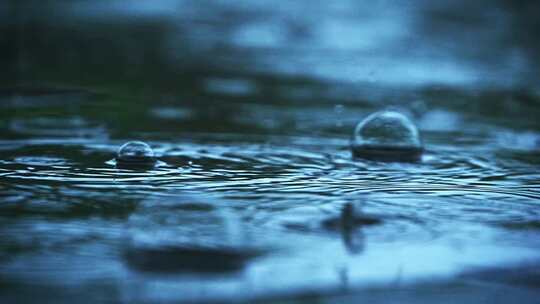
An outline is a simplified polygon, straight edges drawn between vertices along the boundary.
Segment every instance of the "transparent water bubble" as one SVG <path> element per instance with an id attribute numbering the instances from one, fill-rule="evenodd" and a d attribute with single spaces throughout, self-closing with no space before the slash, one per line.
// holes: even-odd
<path id="1" fill-rule="evenodd" d="M 391 110 L 383 110 L 370 115 L 359 123 L 355 129 L 352 144 L 353 155 L 357 157 L 376 160 L 389 161 L 415 161 L 419 159 L 422 153 L 423 149 L 419 131 L 413 122 L 406 116 L 399 112 Z"/>
<path id="2" fill-rule="evenodd" d="M 131 141 L 121 146 L 118 150 L 116 160 L 117 166 L 122 167 L 151 167 L 155 165 L 156 161 L 154 152 L 151 147 L 147 144 L 143 142 L 139 141 Z"/>

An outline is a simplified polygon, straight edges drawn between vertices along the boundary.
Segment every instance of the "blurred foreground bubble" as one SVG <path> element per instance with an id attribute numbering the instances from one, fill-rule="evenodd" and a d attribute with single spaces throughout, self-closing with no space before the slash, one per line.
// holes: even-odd
<path id="1" fill-rule="evenodd" d="M 139 141 L 131 141 L 121 146 L 117 153 L 116 162 L 117 167 L 122 168 L 152 168 L 156 164 L 156 160 L 154 152 L 151 147 L 147 144 L 143 142 Z"/>
<path id="2" fill-rule="evenodd" d="M 370 115 L 359 123 L 355 129 L 353 136 L 352 146 L 352 150 L 354 157 L 383 161 L 402 161 L 407 162 L 419 160 L 423 151 L 422 144 L 418 130 L 414 123 L 406 116 L 399 112 L 391 110 L 383 110 Z"/>

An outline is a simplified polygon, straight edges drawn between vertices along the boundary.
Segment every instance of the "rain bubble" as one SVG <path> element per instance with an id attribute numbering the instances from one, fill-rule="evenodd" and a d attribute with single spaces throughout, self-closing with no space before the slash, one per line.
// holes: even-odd
<path id="1" fill-rule="evenodd" d="M 143 142 L 139 141 L 131 141 L 121 146 L 117 153 L 116 162 L 118 167 L 130 168 L 145 167 L 152 167 L 156 164 L 156 160 L 154 152 L 149 145 Z"/>
<path id="2" fill-rule="evenodd" d="M 354 157 L 384 161 L 416 161 L 420 159 L 423 149 L 418 129 L 412 121 L 406 116 L 400 112 L 389 110 L 383 110 L 370 115 L 359 123 L 355 129 L 352 144 L 352 149 Z"/>

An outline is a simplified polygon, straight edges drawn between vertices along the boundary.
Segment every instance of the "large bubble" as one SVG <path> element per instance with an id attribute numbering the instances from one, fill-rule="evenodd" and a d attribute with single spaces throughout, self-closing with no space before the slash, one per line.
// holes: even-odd
<path id="1" fill-rule="evenodd" d="M 116 162 L 118 167 L 132 168 L 141 167 L 153 167 L 156 162 L 155 154 L 151 147 L 147 144 L 143 142 L 139 141 L 131 141 L 121 146 L 117 153 Z"/>
<path id="2" fill-rule="evenodd" d="M 353 137 L 352 146 L 353 156 L 361 158 L 385 161 L 417 161 L 421 156 L 423 150 L 422 143 L 418 129 L 412 121 L 406 116 L 399 112 L 391 110 L 384 110 L 372 114 L 360 122 L 355 129 Z"/>

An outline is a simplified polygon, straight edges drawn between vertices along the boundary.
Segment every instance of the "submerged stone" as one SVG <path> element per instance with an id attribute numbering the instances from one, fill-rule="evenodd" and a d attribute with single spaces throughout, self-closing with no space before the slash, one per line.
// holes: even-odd
<path id="1" fill-rule="evenodd" d="M 117 153 L 116 161 L 117 167 L 126 168 L 138 168 L 142 167 L 146 168 L 155 166 L 156 160 L 154 152 L 149 145 L 143 142 L 139 141 L 131 141 L 121 146 Z"/>
<path id="2" fill-rule="evenodd" d="M 355 129 L 352 144 L 352 152 L 355 157 L 373 160 L 388 161 L 416 161 L 420 159 L 423 149 L 418 129 L 412 121 L 406 116 L 400 112 L 389 110 L 386 110 L 373 113 L 359 123 Z"/>

